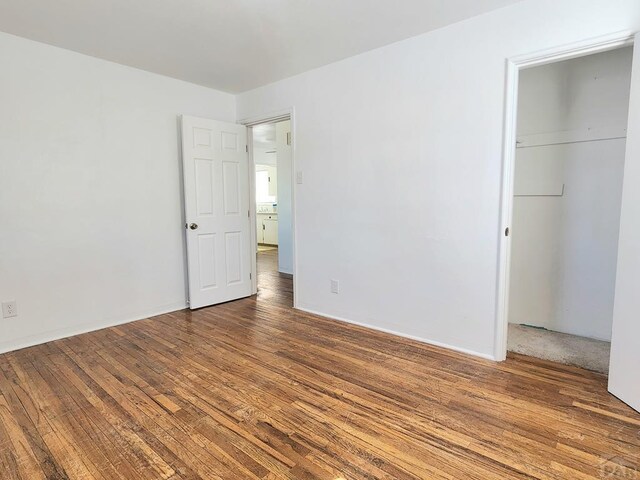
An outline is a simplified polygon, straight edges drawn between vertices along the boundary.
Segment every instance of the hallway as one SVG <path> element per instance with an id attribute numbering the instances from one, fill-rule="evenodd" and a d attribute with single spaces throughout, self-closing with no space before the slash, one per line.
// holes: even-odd
<path id="1" fill-rule="evenodd" d="M 260 301 L 271 302 L 279 305 L 293 307 L 293 279 L 291 275 L 285 274 L 278 272 L 278 247 L 271 248 L 262 250 L 257 252 L 257 262 L 258 298 Z"/>

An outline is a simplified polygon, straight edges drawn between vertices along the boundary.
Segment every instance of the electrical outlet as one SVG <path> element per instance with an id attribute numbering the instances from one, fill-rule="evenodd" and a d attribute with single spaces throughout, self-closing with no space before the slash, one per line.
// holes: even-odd
<path id="1" fill-rule="evenodd" d="M 333 278 L 330 282 L 331 289 L 331 293 L 338 294 L 339 292 L 339 281 L 334 279 Z"/>
<path id="2" fill-rule="evenodd" d="M 13 317 L 17 316 L 17 305 L 15 299 L 14 301 L 4 302 L 3 301 L 2 306 L 3 318 L 5 318 Z"/>
<path id="3" fill-rule="evenodd" d="M 296 183 L 298 184 L 302 184 L 303 182 L 303 172 L 301 171 L 297 171 L 296 174 Z"/>

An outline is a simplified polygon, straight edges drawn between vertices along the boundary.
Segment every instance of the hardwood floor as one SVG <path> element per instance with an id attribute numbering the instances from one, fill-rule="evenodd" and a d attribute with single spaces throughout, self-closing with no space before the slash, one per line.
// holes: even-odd
<path id="1" fill-rule="evenodd" d="M 258 255 L 257 268 L 258 272 L 258 292 L 257 299 L 258 303 L 275 303 L 281 306 L 293 307 L 293 288 L 291 275 L 282 274 L 278 272 L 278 248 L 260 252 Z"/>
<path id="2" fill-rule="evenodd" d="M 583 370 L 516 355 L 500 364 L 291 310 L 291 279 L 267 268 L 273 257 L 260 257 L 259 296 L 192 312 L 181 311 L 0 355 L 0 478 L 165 479 L 538 479 L 639 478 L 640 416 L 606 392 L 606 377 Z"/>

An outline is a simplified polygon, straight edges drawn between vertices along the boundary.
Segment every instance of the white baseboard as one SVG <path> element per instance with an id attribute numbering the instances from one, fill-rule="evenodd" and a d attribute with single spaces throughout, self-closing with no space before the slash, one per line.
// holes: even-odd
<path id="1" fill-rule="evenodd" d="M 187 308 L 186 302 L 181 302 L 158 307 L 134 314 L 126 319 L 108 320 L 99 324 L 84 325 L 55 330 L 23 338 L 0 345 L 0 354 L 21 349 L 48 342 L 120 325 Z M 495 361 L 494 356 L 432 340 L 364 323 L 302 307 L 295 307 L 299 310 L 316 315 L 378 331 L 413 340 L 426 344 L 443 348 L 489 360 Z"/>
<path id="2" fill-rule="evenodd" d="M 470 355 L 481 358 L 493 361 L 497 361 L 494 356 L 455 346 L 415 336 L 380 327 L 365 323 L 355 321 L 345 318 L 328 314 L 302 307 L 295 307 L 299 310 L 316 315 L 347 323 L 355 325 L 409 339 L 433 346 L 439 347 Z"/>
<path id="3" fill-rule="evenodd" d="M 56 330 L 52 330 L 44 333 L 20 338 L 10 342 L 0 343 L 0 354 L 45 343 L 56 340 L 120 325 L 187 308 L 185 302 L 178 302 L 135 313 L 125 319 L 105 320 L 99 323 L 85 324 Z"/>

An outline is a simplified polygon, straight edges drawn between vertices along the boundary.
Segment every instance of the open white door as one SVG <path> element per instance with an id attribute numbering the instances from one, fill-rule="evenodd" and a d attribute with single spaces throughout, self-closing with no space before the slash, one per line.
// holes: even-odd
<path id="1" fill-rule="evenodd" d="M 626 151 L 618 257 L 609 378 L 609 391 L 640 412 L 640 34 L 635 37 Z"/>
<path id="2" fill-rule="evenodd" d="M 182 143 L 188 267 L 189 304 L 192 309 L 237 299 L 251 295 L 251 279 L 249 202 L 248 155 L 246 151 L 246 126 L 193 117 L 182 116 Z"/>

